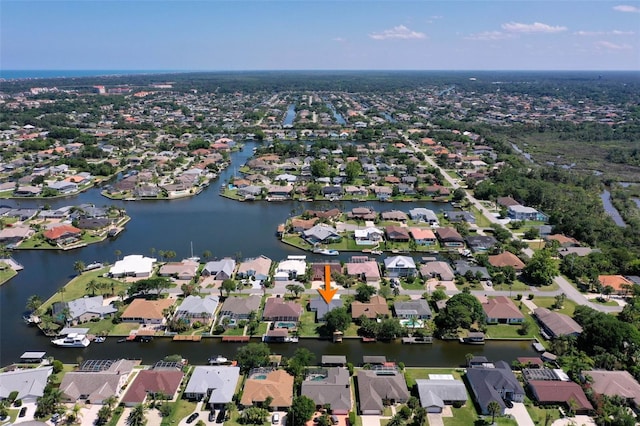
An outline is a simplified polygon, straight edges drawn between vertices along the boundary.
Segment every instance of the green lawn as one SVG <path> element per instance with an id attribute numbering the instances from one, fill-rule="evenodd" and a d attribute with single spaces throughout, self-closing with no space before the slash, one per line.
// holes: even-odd
<path id="1" fill-rule="evenodd" d="M 443 417 L 443 422 L 445 426 L 469 426 L 474 424 L 478 417 L 478 416 L 474 407 L 469 399 L 466 404 L 462 407 L 458 408 L 452 408 L 453 417 Z"/>
<path id="2" fill-rule="evenodd" d="M 598 298 L 593 298 L 595 299 L 589 299 L 592 303 L 605 306 L 618 306 L 618 304 L 616 301 L 612 300 L 606 300 L 602 301 Z"/>
<path id="3" fill-rule="evenodd" d="M 405 377 L 407 384 L 408 388 L 412 388 L 415 384 L 415 379 L 428 379 L 430 374 L 449 374 L 453 375 L 455 379 L 461 379 L 461 371 L 463 370 L 458 369 L 436 368 L 416 368 L 407 367 L 405 370 Z"/>
<path id="4" fill-rule="evenodd" d="M 522 291 L 528 291 L 530 290 L 530 286 L 520 281 L 515 280 L 512 285 L 504 284 L 494 285 L 494 289 L 497 291 L 511 291 L 515 292 Z"/>
<path id="5" fill-rule="evenodd" d="M 12 278 L 17 275 L 17 272 L 15 271 L 7 265 L 3 263 L 0 263 L 0 285 L 1 285 L 8 281 Z"/>
<path id="6" fill-rule="evenodd" d="M 426 288 L 423 280 L 420 279 L 416 280 L 412 280 L 408 282 L 403 279 L 401 281 L 401 285 L 403 289 L 408 290 L 426 290 Z"/>
<path id="7" fill-rule="evenodd" d="M 561 415 L 558 409 L 549 408 L 545 408 L 534 406 L 530 401 L 526 401 L 525 406 L 534 423 L 537 425 L 542 425 L 544 426 L 552 424 L 557 419 L 561 418 Z"/>
<path id="8" fill-rule="evenodd" d="M 529 321 L 530 327 L 529 325 L 528 333 L 524 335 L 519 334 L 518 331 L 520 329 L 520 325 L 497 324 L 491 325 L 487 325 L 487 330 L 486 334 L 487 338 L 517 339 L 532 338 L 539 334 L 539 328 L 534 320 L 530 319 Z"/>
<path id="9" fill-rule="evenodd" d="M 318 337 L 319 335 L 317 331 L 318 324 L 315 322 L 316 312 L 304 311 L 301 317 L 301 320 L 298 328 L 300 336 L 305 337 Z"/>
<path id="10" fill-rule="evenodd" d="M 550 309 L 555 302 L 555 297 L 534 297 L 533 302 L 539 307 L 544 307 Z M 569 299 L 565 299 L 563 308 L 556 311 L 570 316 L 574 315 L 573 314 L 576 306 L 577 306 L 575 302 Z"/>
<path id="11" fill-rule="evenodd" d="M 172 406 L 172 410 L 170 415 L 162 420 L 161 426 L 169 426 L 177 423 L 188 416 L 195 411 L 197 403 L 182 399 L 180 399 L 175 402 L 171 402 L 167 403 Z"/>
<path id="12" fill-rule="evenodd" d="M 491 223 L 482 213 L 479 209 L 472 205 L 471 208 L 471 212 L 475 217 L 476 221 L 476 225 L 481 228 L 486 228 L 490 227 Z"/>

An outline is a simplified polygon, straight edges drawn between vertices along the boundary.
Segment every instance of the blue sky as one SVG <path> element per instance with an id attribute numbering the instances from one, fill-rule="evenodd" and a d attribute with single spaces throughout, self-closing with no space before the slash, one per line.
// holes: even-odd
<path id="1" fill-rule="evenodd" d="M 524 0 L 415 1 L 395 0 L 256 1 L 236 0 L 167 1 L 101 0 L 62 1 L 0 0 L 0 68 L 5 69 L 240 70 L 354 69 L 397 70 L 640 70 L 640 1 Z"/>

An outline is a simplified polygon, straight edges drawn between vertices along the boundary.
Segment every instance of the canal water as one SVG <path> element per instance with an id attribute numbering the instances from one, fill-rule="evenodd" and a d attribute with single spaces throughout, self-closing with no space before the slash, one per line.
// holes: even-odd
<path id="1" fill-rule="evenodd" d="M 151 249 L 176 251 L 178 259 L 191 256 L 191 243 L 196 256 L 209 249 L 215 257 L 253 257 L 263 254 L 278 262 L 290 254 L 306 254 L 309 261 L 326 261 L 326 257 L 303 252 L 279 241 L 275 236 L 277 225 L 306 208 L 325 209 L 336 207 L 347 210 L 355 206 L 370 206 L 381 212 L 396 209 L 406 211 L 414 207 L 427 207 L 437 212 L 450 208 L 446 204 L 426 202 L 406 203 L 370 203 L 332 202 L 299 203 L 237 202 L 219 196 L 219 186 L 233 175 L 233 165 L 245 164 L 257 143 L 249 142 L 242 151 L 232 154 L 232 165 L 202 193 L 194 197 L 179 200 L 126 202 L 110 200 L 101 196 L 99 187 L 73 197 L 45 201 L 53 208 L 73 204 L 92 203 L 99 206 L 116 205 L 124 207 L 131 218 L 125 230 L 116 238 L 73 251 L 14 251 L 14 258 L 25 267 L 18 275 L 0 287 L 0 366 L 16 361 L 24 351 L 43 351 L 64 361 L 73 362 L 79 357 L 122 357 L 141 358 L 145 362 L 152 362 L 166 355 L 179 353 L 195 362 L 204 362 L 207 358 L 219 354 L 232 357 L 238 347 L 213 338 L 199 343 L 176 343 L 166 339 L 157 339 L 150 344 L 128 343 L 117 344 L 114 338 L 102 344 L 93 344 L 85 349 L 56 348 L 35 328 L 27 327 L 21 320 L 29 296 L 36 294 L 46 300 L 74 276 L 73 263 L 80 259 L 86 264 L 94 262 L 115 262 L 117 249 L 123 254 L 151 254 Z M 363 354 L 385 355 L 408 365 L 453 366 L 464 362 L 464 355 L 469 352 L 509 360 L 534 353 L 529 342 L 489 342 L 483 346 L 462 345 L 457 342 L 437 342 L 431 345 L 404 345 L 393 343 L 362 344 L 358 341 L 348 340 L 341 344 L 303 339 L 296 345 L 275 345 L 274 352 L 288 354 L 299 346 L 307 347 L 317 354 L 345 354 L 351 362 L 358 363 Z M 43 200 L 3 200 L 2 204 L 27 208 L 43 206 Z M 347 260 L 350 255 L 342 252 L 338 259 Z"/>
<path id="2" fill-rule="evenodd" d="M 619 227 L 626 227 L 626 224 L 623 219 L 619 212 L 613 205 L 611 201 L 611 195 L 609 191 L 605 190 L 601 194 L 601 199 L 603 203 L 603 206 L 606 212 L 614 221 Z"/>
<path id="3" fill-rule="evenodd" d="M 342 125 L 346 124 L 346 122 L 342 115 L 339 113 L 337 111 L 331 102 L 326 102 L 326 106 L 331 110 L 333 115 L 335 119 L 338 124 Z"/>
<path id="4" fill-rule="evenodd" d="M 296 116 L 295 108 L 295 104 L 290 104 L 287 111 L 285 118 L 283 122 L 283 125 L 292 125 Z"/>

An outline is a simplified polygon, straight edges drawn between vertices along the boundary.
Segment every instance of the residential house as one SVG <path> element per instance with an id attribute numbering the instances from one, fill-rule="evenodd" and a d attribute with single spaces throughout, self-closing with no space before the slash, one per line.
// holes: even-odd
<path id="1" fill-rule="evenodd" d="M 167 263 L 161 266 L 159 271 L 159 275 L 167 277 L 173 277 L 179 280 L 192 280 L 196 275 L 199 267 L 199 263 L 191 260 L 186 259 L 179 262 L 173 262 Z"/>
<path id="2" fill-rule="evenodd" d="M 251 295 L 247 297 L 241 297 L 233 296 L 226 298 L 220 310 L 219 316 L 222 318 L 227 317 L 236 320 L 248 320 L 250 317 L 252 312 L 258 313 L 261 303 L 261 296 L 257 295 Z"/>
<path id="3" fill-rule="evenodd" d="M 487 324 L 521 324 L 524 320 L 524 316 L 512 300 L 506 296 L 498 296 L 487 299 L 487 302 L 482 304 L 483 310 L 484 310 Z"/>
<path id="4" fill-rule="evenodd" d="M 313 400 L 318 408 L 329 405 L 333 415 L 346 415 L 351 410 L 352 404 L 349 370 L 339 367 L 332 367 L 323 369 L 311 371 L 302 383 L 301 388 L 301 394 L 308 397 Z"/>
<path id="5" fill-rule="evenodd" d="M 127 390 L 120 402 L 129 407 L 146 402 L 148 398 L 152 398 L 158 395 L 162 395 L 172 400 L 182 381 L 184 374 L 180 369 L 171 369 L 169 370 L 161 369 L 140 370 Z"/>
<path id="6" fill-rule="evenodd" d="M 550 242 L 558 242 L 559 246 L 564 248 L 569 247 L 576 247 L 580 246 L 580 242 L 574 238 L 566 236 L 562 234 L 553 234 L 544 237 L 545 241 Z"/>
<path id="7" fill-rule="evenodd" d="M 134 322 L 144 324 L 165 324 L 166 320 L 164 312 L 175 302 L 171 299 L 160 299 L 154 300 L 134 299 L 128 307 L 124 311 L 121 317 L 123 322 Z"/>
<path id="8" fill-rule="evenodd" d="M 548 338 L 554 338 L 567 335 L 572 336 L 578 336 L 583 330 L 579 324 L 569 316 L 558 312 L 551 311 L 548 309 L 539 307 L 534 310 L 534 314 L 536 318 L 541 326 L 543 335 Z"/>
<path id="9" fill-rule="evenodd" d="M 68 244 L 76 241 L 80 239 L 82 235 L 82 230 L 71 225 L 65 224 L 57 224 L 43 232 L 43 237 L 53 244 Z"/>
<path id="10" fill-rule="evenodd" d="M 103 404 L 105 400 L 112 396 L 119 397 L 126 384 L 130 374 L 133 370 L 135 366 L 139 365 L 140 361 L 122 359 L 118 360 L 88 360 L 83 362 L 80 367 L 76 370 L 65 373 L 60 384 L 59 389 L 62 394 L 62 400 L 70 402 L 74 402 L 79 401 L 84 402 L 88 401 L 92 404 Z"/>
<path id="11" fill-rule="evenodd" d="M 233 366 L 196 366 L 193 371 L 183 393 L 184 397 L 191 400 L 202 401 L 211 409 L 222 408 L 227 404 L 233 401 L 233 397 L 240 377 L 240 371 L 239 367 Z"/>
<path id="12" fill-rule="evenodd" d="M 290 407 L 293 399 L 293 391 L 294 377 L 290 375 L 284 370 L 274 370 L 266 373 L 262 372 L 258 375 L 265 377 L 256 378 L 252 376 L 246 379 L 240 402 L 241 407 L 246 407 L 263 404 L 267 398 L 271 398 L 270 407 L 274 410 L 285 410 Z"/>
<path id="13" fill-rule="evenodd" d="M 594 409 L 581 387 L 576 383 L 571 381 L 549 380 L 529 380 L 528 386 L 534 397 L 540 404 L 545 405 L 551 404 L 555 405 L 562 404 L 576 414 L 587 414 Z"/>
<path id="14" fill-rule="evenodd" d="M 417 245 L 426 246 L 433 246 L 437 244 L 437 239 L 434 233 L 431 229 L 423 228 L 417 228 L 413 227 L 415 228 L 410 228 L 410 232 Z"/>
<path id="15" fill-rule="evenodd" d="M 454 228 L 446 227 L 436 228 L 436 235 L 441 245 L 445 247 L 453 247 L 455 248 L 460 247 L 464 247 L 464 239 Z"/>
<path id="16" fill-rule="evenodd" d="M 364 302 L 354 301 L 351 306 L 352 315 L 352 319 L 357 319 L 364 315 L 367 319 L 375 319 L 379 317 L 390 317 L 391 313 L 387 304 L 386 299 L 378 295 L 375 295 L 370 298 L 369 302 Z"/>
<path id="17" fill-rule="evenodd" d="M 293 232 L 300 232 L 300 233 L 312 228 L 316 223 L 320 219 L 317 217 L 313 217 L 309 219 L 295 218 L 291 219 L 291 227 Z"/>
<path id="18" fill-rule="evenodd" d="M 628 292 L 633 286 L 633 282 L 624 276 L 620 275 L 599 275 L 598 279 L 603 288 L 608 286 L 612 287 L 614 291 L 618 294 L 623 294 Z"/>
<path id="19" fill-rule="evenodd" d="M 467 245 L 473 252 L 478 253 L 483 253 L 488 251 L 494 247 L 497 243 L 497 239 L 492 236 L 486 235 L 470 235 L 465 238 Z"/>
<path id="20" fill-rule="evenodd" d="M 442 281 L 454 281 L 455 275 L 453 271 L 447 262 L 439 261 L 431 261 L 421 265 L 420 270 L 421 275 L 426 279 L 431 278 L 437 278 Z"/>
<path id="21" fill-rule="evenodd" d="M 378 262 L 365 256 L 353 256 L 349 262 L 345 264 L 346 268 L 346 273 L 348 276 L 355 277 L 360 280 L 364 280 L 366 282 L 379 282 L 381 278 Z"/>
<path id="22" fill-rule="evenodd" d="M 332 276 L 335 274 L 342 274 L 342 265 L 338 262 L 331 262 L 327 263 L 312 263 L 311 265 L 312 281 L 325 281 L 325 267 L 329 265 L 330 271 L 330 275 Z"/>
<path id="23" fill-rule="evenodd" d="M 176 309 L 174 317 L 187 320 L 191 324 L 195 322 L 199 322 L 203 324 L 209 324 L 215 320 L 215 313 L 218 307 L 219 299 L 212 295 L 210 295 L 203 297 L 192 295 L 188 295 Z"/>
<path id="24" fill-rule="evenodd" d="M 511 206 L 516 206 L 521 204 L 516 201 L 516 200 L 509 196 L 505 196 L 507 197 L 498 197 L 496 201 L 498 205 L 502 206 L 507 208 Z"/>
<path id="25" fill-rule="evenodd" d="M 488 406 L 490 402 L 495 401 L 501 406 L 498 414 L 502 415 L 507 407 L 502 400 L 509 400 L 515 402 L 524 402 L 525 391 L 511 369 L 510 365 L 504 361 L 498 361 L 491 367 L 477 367 L 467 369 L 466 376 L 473 398 L 477 402 L 481 414 L 485 415 L 489 414 Z"/>
<path id="26" fill-rule="evenodd" d="M 255 258 L 245 260 L 240 263 L 236 275 L 239 278 L 245 278 L 252 277 L 259 281 L 263 281 L 269 278 L 269 274 L 272 263 L 271 259 L 263 255 Z"/>
<path id="27" fill-rule="evenodd" d="M 390 225 L 385 227 L 385 233 L 389 241 L 400 242 L 408 242 L 410 239 L 408 228 L 394 225 Z"/>
<path id="28" fill-rule="evenodd" d="M 393 256 L 385 258 L 384 262 L 385 268 L 385 274 L 389 277 L 393 278 L 402 277 L 412 277 L 416 275 L 417 271 L 414 259 L 408 256 Z"/>
<path id="29" fill-rule="evenodd" d="M 207 262 L 202 272 L 202 276 L 210 276 L 217 280 L 222 280 L 231 279 L 235 270 L 236 264 L 235 260 L 231 258 L 224 258 L 220 260 Z"/>
<path id="30" fill-rule="evenodd" d="M 304 239 L 308 242 L 313 245 L 318 244 L 325 244 L 340 240 L 340 236 L 335 228 L 331 226 L 324 224 L 316 224 L 311 228 L 302 232 L 302 234 Z"/>
<path id="31" fill-rule="evenodd" d="M 520 272 L 524 269 L 525 265 L 516 255 L 508 251 L 505 251 L 499 254 L 488 256 L 488 260 L 491 265 L 495 267 L 505 267 L 510 266 L 514 268 L 516 272 Z"/>
<path id="32" fill-rule="evenodd" d="M 547 216 L 533 208 L 520 205 L 514 205 L 507 208 L 508 217 L 513 220 L 522 221 L 528 220 L 533 221 L 541 221 L 545 222 L 549 219 Z"/>
<path id="33" fill-rule="evenodd" d="M 455 380 L 452 375 L 429 375 L 429 377 L 435 376 L 439 378 L 431 379 L 417 379 L 416 384 L 418 391 L 421 406 L 426 409 L 428 413 L 441 413 L 446 405 L 450 405 L 461 406 L 465 404 L 467 400 L 467 393 L 466 388 L 463 382 L 459 380 Z"/>
<path id="34" fill-rule="evenodd" d="M 246 185 L 248 186 L 243 186 L 238 188 L 237 190 L 237 194 L 246 198 L 247 197 L 257 197 L 261 195 L 262 193 L 263 187 L 254 185 Z"/>
<path id="35" fill-rule="evenodd" d="M 294 301 L 286 301 L 280 297 L 269 297 L 266 301 L 262 318 L 265 321 L 289 321 L 298 322 L 302 313 L 302 306 Z"/>
<path id="36" fill-rule="evenodd" d="M 274 276 L 274 281 L 285 281 L 293 279 L 294 280 L 305 275 L 307 266 L 306 261 L 306 256 L 299 256 L 289 255 L 286 260 L 280 262 L 276 268 Z"/>
<path id="37" fill-rule="evenodd" d="M 385 201 L 389 200 L 392 196 L 393 192 L 393 188 L 386 186 L 374 186 L 373 189 L 377 199 L 381 201 Z"/>
<path id="38" fill-rule="evenodd" d="M 316 321 L 322 321 L 327 313 L 331 311 L 336 308 L 343 306 L 343 302 L 340 298 L 340 294 L 336 293 L 331 301 L 328 304 L 322 297 L 316 296 L 310 300 L 309 305 L 310 311 L 316 313 Z"/>
<path id="39" fill-rule="evenodd" d="M 67 314 L 66 320 L 76 324 L 87 322 L 94 319 L 103 319 L 119 311 L 111 304 L 104 305 L 104 299 L 102 295 L 91 297 L 87 296 L 66 302 L 57 302 L 52 305 L 52 314 L 54 318 Z"/>
<path id="40" fill-rule="evenodd" d="M 49 378 L 53 371 L 53 367 L 43 367 L 23 369 L 17 369 L 0 373 L 0 400 L 7 400 L 12 392 L 17 392 L 16 400 L 21 400 L 23 404 L 35 404 L 38 398 L 44 396 L 44 390 Z"/>
<path id="41" fill-rule="evenodd" d="M 347 215 L 349 219 L 364 220 L 368 220 L 372 221 L 376 219 L 377 215 L 375 211 L 369 208 L 363 207 L 356 207 L 351 210 Z"/>
<path id="42" fill-rule="evenodd" d="M 627 371 L 586 370 L 581 372 L 584 378 L 590 377 L 590 387 L 596 395 L 618 396 L 623 398 L 629 402 L 630 406 L 640 409 L 640 383 Z"/>
<path id="43" fill-rule="evenodd" d="M 394 310 L 397 317 L 403 319 L 417 319 L 428 320 L 432 318 L 432 313 L 427 301 L 424 299 L 416 299 L 418 300 L 402 301 L 396 301 L 394 304 Z"/>
<path id="44" fill-rule="evenodd" d="M 321 365 L 324 367 L 346 367 L 347 363 L 346 356 L 342 355 L 322 355 L 321 360 Z"/>
<path id="45" fill-rule="evenodd" d="M 0 230 L 0 244 L 7 245 L 17 245 L 21 242 L 31 237 L 35 232 L 34 230 L 27 226 L 18 226 L 8 227 L 8 226 Z"/>
<path id="46" fill-rule="evenodd" d="M 368 195 L 368 191 L 365 187 L 361 186 L 356 186 L 350 185 L 344 187 L 344 190 L 347 195 L 354 197 L 365 197 Z"/>
<path id="47" fill-rule="evenodd" d="M 454 264 L 454 268 L 456 275 L 465 275 L 469 272 L 475 276 L 479 274 L 481 280 L 486 281 L 490 280 L 491 276 L 488 271 L 486 267 L 476 266 L 472 264 L 465 260 L 457 260 Z"/>
<path id="48" fill-rule="evenodd" d="M 562 258 L 574 254 L 579 257 L 584 257 L 594 252 L 600 252 L 600 249 L 593 249 L 589 247 L 563 247 L 558 250 L 558 255 Z"/>
<path id="49" fill-rule="evenodd" d="M 116 261 L 114 265 L 109 269 L 109 276 L 117 278 L 129 276 L 138 277 L 150 277 L 153 270 L 153 265 L 158 259 L 146 257 L 142 255 L 129 255 L 120 260 Z"/>
<path id="50" fill-rule="evenodd" d="M 383 240 L 384 236 L 384 232 L 378 228 L 372 227 L 362 229 L 358 229 L 354 230 L 354 237 L 357 245 L 374 245 L 378 244 Z"/>
<path id="51" fill-rule="evenodd" d="M 406 213 L 403 212 L 398 210 L 394 210 L 390 211 L 382 212 L 381 215 L 382 220 L 389 221 L 406 222 L 409 218 Z"/>
<path id="52" fill-rule="evenodd" d="M 47 186 L 52 189 L 56 190 L 62 194 L 70 194 L 78 191 L 78 186 L 75 182 L 65 181 L 55 181 L 54 182 L 50 182 Z"/>
<path id="53" fill-rule="evenodd" d="M 404 403 L 409 399 L 410 395 L 403 373 L 384 370 L 359 370 L 357 373 L 359 412 L 364 415 L 381 415 L 385 404 L 389 403 L 393 404 Z"/>
<path id="54" fill-rule="evenodd" d="M 472 213 L 465 211 L 450 211 L 445 213 L 445 215 L 449 221 L 454 223 L 459 222 L 466 222 L 471 224 L 475 224 L 476 220 L 475 221 L 475 217 Z"/>
<path id="55" fill-rule="evenodd" d="M 417 221 L 421 221 L 429 223 L 431 225 L 438 224 L 438 220 L 437 216 L 434 211 L 424 208 L 415 208 L 410 210 L 409 209 L 409 214 L 412 220 Z"/>

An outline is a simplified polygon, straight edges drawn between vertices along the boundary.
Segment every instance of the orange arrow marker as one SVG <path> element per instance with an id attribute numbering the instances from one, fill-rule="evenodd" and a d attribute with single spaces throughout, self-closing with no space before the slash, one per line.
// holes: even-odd
<path id="1" fill-rule="evenodd" d="M 337 288 L 332 289 L 330 285 L 331 279 L 331 267 L 327 264 L 325 267 L 325 288 L 318 289 L 319 293 L 326 303 L 329 304 L 336 293 L 337 292 Z"/>

